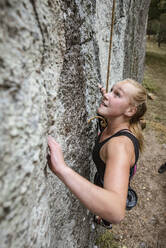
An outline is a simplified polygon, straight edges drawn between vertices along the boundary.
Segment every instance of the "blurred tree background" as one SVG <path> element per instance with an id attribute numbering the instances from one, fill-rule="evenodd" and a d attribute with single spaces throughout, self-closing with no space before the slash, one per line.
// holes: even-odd
<path id="1" fill-rule="evenodd" d="M 161 43 L 166 43 L 166 0 L 151 0 L 151 2 L 149 10 L 148 22 L 148 26 L 147 30 L 148 38 L 151 39 L 151 37 L 157 42 L 159 47 L 160 47 Z"/>

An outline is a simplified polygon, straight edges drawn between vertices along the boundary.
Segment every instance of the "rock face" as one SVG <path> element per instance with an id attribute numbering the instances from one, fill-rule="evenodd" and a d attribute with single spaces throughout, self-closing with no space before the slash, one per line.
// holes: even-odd
<path id="1" fill-rule="evenodd" d="M 87 1 L 77 0 L 73 1 L 55 0 L 0 0 L 0 7 L 0 105 L 0 190 L 0 232 L 1 248 L 48 248 L 81 248 L 90 246 L 90 214 L 58 179 L 46 167 L 47 145 L 47 134 L 53 135 L 63 148 L 66 162 L 75 170 L 88 179 L 93 168 L 91 158 L 91 149 L 93 145 L 95 135 L 95 121 L 88 126 L 87 120 L 96 113 L 99 100 L 99 92 L 97 88 L 98 83 L 105 85 L 111 20 L 112 1 L 108 0 Z M 145 34 L 148 9 L 150 0 L 127 1 L 117 0 L 113 41 L 110 85 L 126 77 L 132 77 L 141 82 L 143 77 L 143 67 L 145 48 Z"/>

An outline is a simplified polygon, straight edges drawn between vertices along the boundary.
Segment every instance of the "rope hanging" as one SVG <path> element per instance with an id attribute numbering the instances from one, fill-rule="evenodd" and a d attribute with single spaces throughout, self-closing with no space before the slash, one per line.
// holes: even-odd
<path id="1" fill-rule="evenodd" d="M 111 27 L 110 34 L 109 50 L 108 60 L 107 73 L 106 88 L 106 92 L 108 92 L 108 88 L 109 80 L 110 72 L 111 56 L 112 45 L 113 33 L 114 24 L 115 8 L 115 1 L 117 0 L 113 0 L 112 15 Z"/>
<path id="2" fill-rule="evenodd" d="M 108 61 L 107 72 L 106 87 L 106 92 L 108 92 L 108 88 L 110 73 L 111 56 L 112 47 L 113 31 L 114 24 L 115 8 L 115 1 L 117 0 L 113 0 L 112 13 L 112 17 L 111 26 L 110 35 L 109 48 Z M 108 126 L 107 125 L 107 124 L 106 120 L 103 117 L 99 116 L 95 116 L 91 118 L 88 121 L 89 124 L 93 119 L 97 118 L 102 119 L 101 125 L 104 127 Z"/>

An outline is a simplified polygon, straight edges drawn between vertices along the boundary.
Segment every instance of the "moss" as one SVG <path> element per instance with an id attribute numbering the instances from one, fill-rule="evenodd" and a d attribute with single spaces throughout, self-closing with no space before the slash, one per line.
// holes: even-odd
<path id="1" fill-rule="evenodd" d="M 120 248 L 120 245 L 116 242 L 114 237 L 112 233 L 108 231 L 107 231 L 103 233 L 97 238 L 96 243 L 96 245 L 100 248 Z"/>

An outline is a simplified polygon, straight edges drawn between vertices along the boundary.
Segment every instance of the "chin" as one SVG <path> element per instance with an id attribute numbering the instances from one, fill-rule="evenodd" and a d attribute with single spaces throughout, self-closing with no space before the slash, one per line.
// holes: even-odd
<path id="1" fill-rule="evenodd" d="M 97 114 L 102 115 L 101 107 L 100 106 L 97 110 Z"/>
<path id="2" fill-rule="evenodd" d="M 98 114 L 103 117 L 105 117 L 103 112 L 101 108 L 99 107 L 97 110 L 97 114 Z"/>

